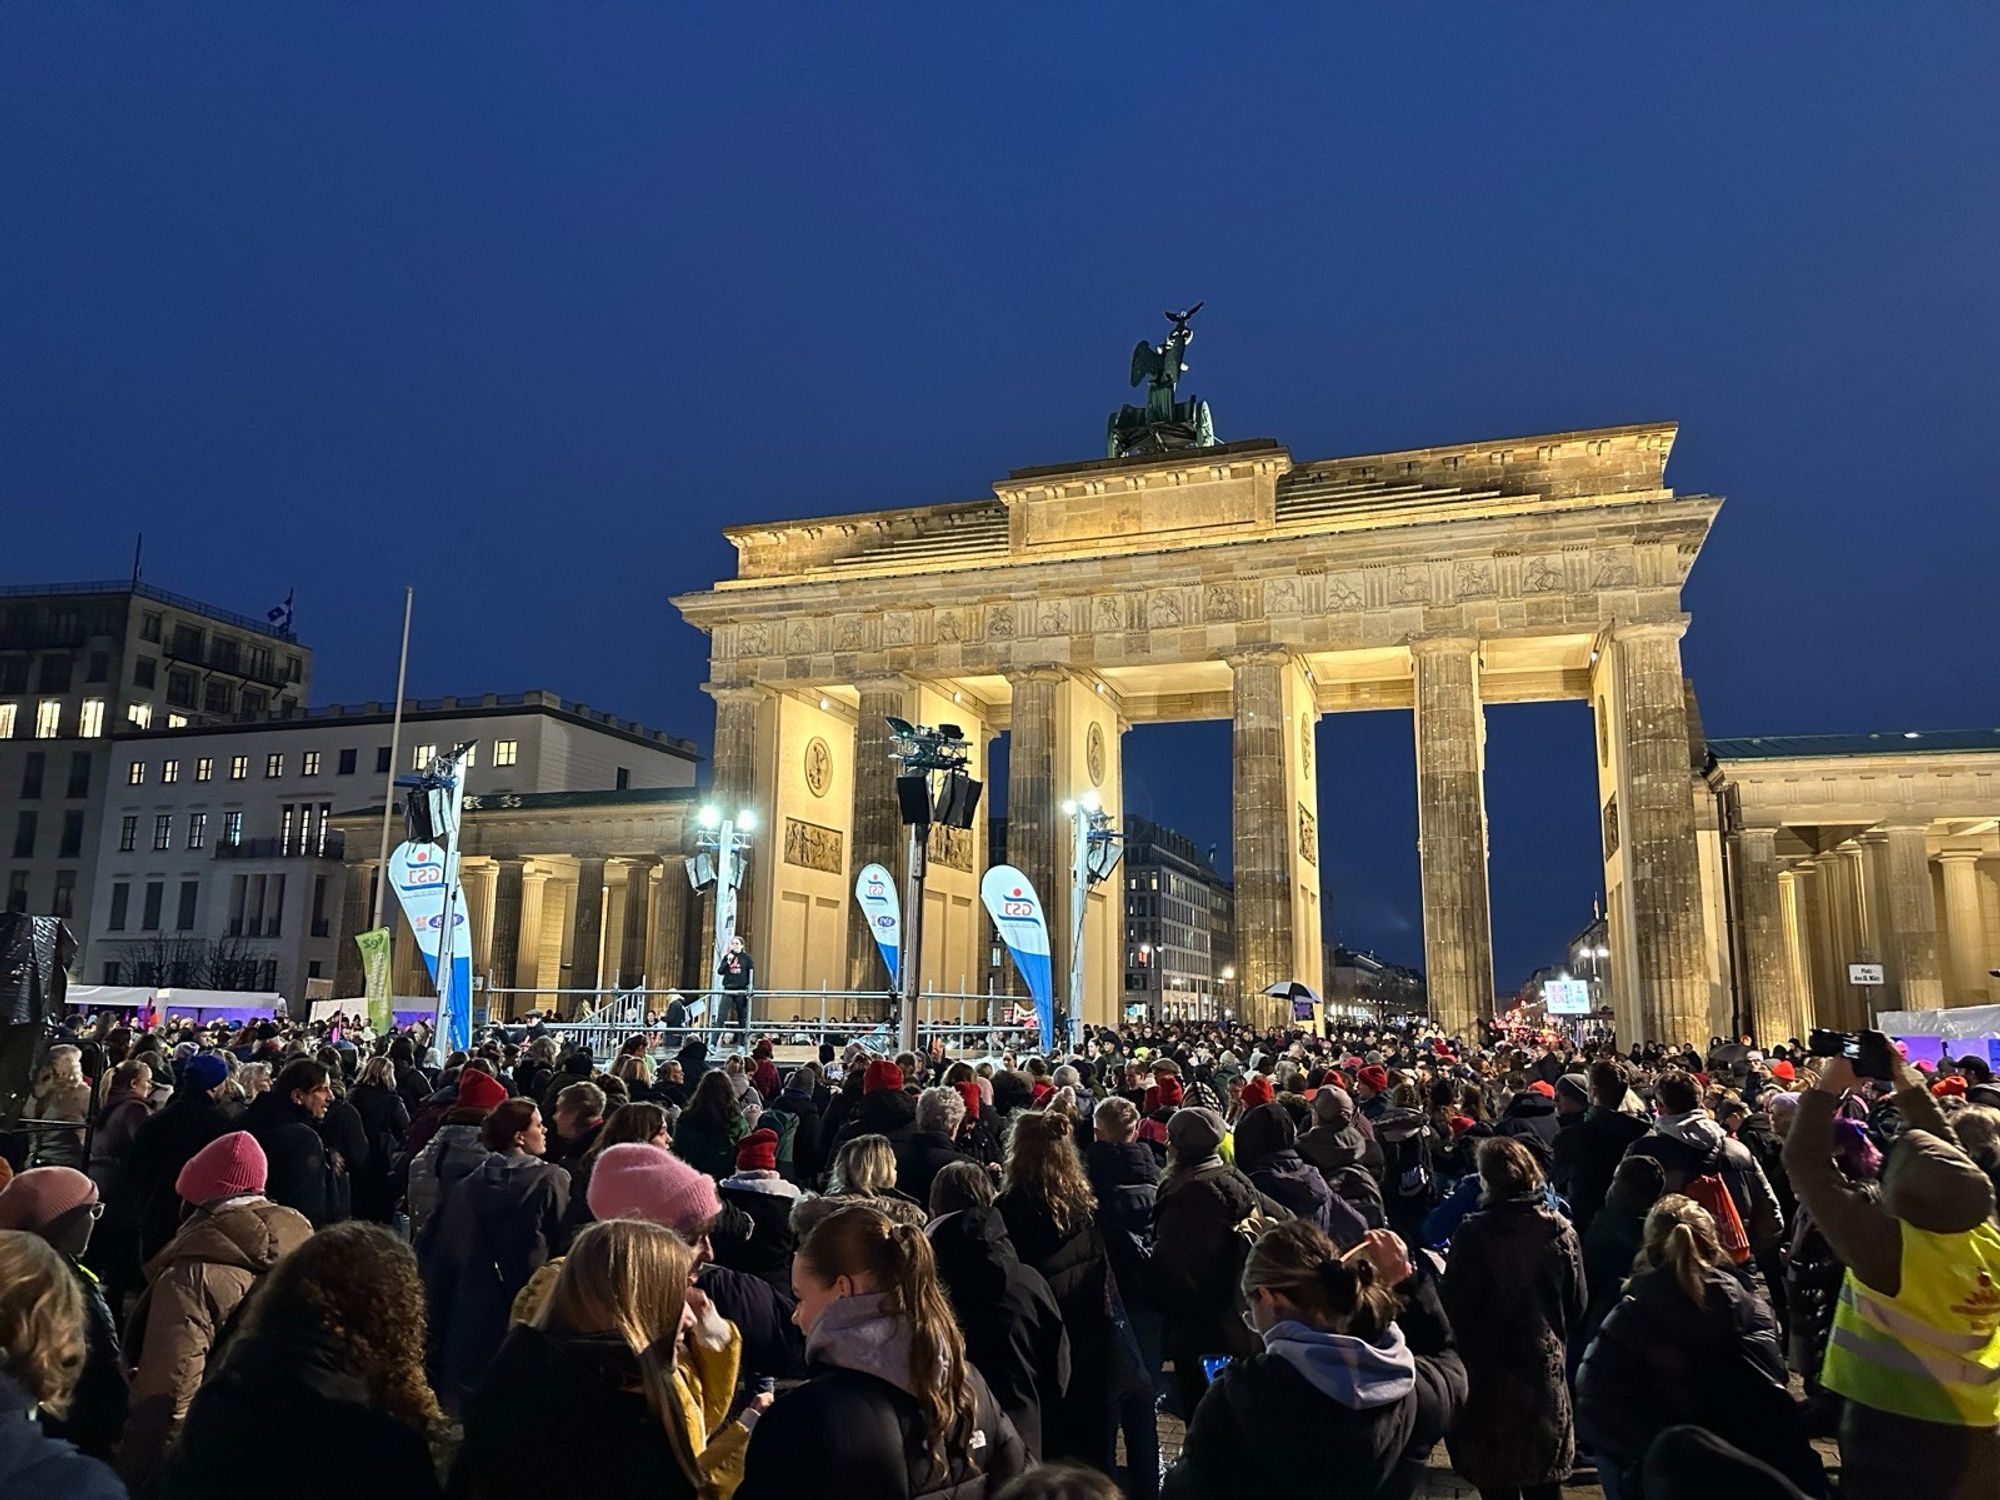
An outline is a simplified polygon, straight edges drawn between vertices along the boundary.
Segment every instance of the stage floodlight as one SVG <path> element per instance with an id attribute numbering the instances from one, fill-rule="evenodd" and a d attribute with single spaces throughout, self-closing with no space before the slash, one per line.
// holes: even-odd
<path id="1" fill-rule="evenodd" d="M 700 808 L 697 818 L 700 827 L 711 830 L 718 828 L 720 823 L 720 814 L 718 809 L 711 803 Z"/>
<path id="2" fill-rule="evenodd" d="M 1094 789 L 1085 791 L 1080 799 L 1080 804 L 1085 812 L 1094 814 L 1102 810 L 1102 800 L 1098 792 Z"/>
<path id="3" fill-rule="evenodd" d="M 1073 817 L 1077 811 L 1077 803 L 1072 800 L 1065 800 L 1059 805 L 1059 809 L 1065 817 Z"/>
<path id="4" fill-rule="evenodd" d="M 756 823 L 756 816 L 753 809 L 744 809 L 738 815 L 735 821 L 735 828 L 739 831 L 747 833 L 754 830 Z"/>
<path id="5" fill-rule="evenodd" d="M 937 728 L 937 732 L 943 739 L 954 742 L 961 741 L 965 738 L 961 726 L 949 723 L 942 723 Z"/>
<path id="6" fill-rule="evenodd" d="M 1098 840 L 1090 845 L 1087 857 L 1087 866 L 1092 883 L 1102 882 L 1110 876 L 1122 857 L 1122 845 L 1110 840 Z"/>
<path id="7" fill-rule="evenodd" d="M 907 720 L 892 715 L 885 717 L 893 738 L 899 740 L 913 740 L 917 733 L 916 727 Z"/>

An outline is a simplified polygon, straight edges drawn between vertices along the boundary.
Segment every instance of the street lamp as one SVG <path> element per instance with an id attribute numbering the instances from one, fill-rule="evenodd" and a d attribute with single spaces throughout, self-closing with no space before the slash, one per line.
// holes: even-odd
<path id="1" fill-rule="evenodd" d="M 718 974 L 737 923 L 738 894 L 751 846 L 749 835 L 755 826 L 755 812 L 744 807 L 731 817 L 711 802 L 698 809 L 697 857 L 686 865 L 689 881 L 697 893 L 713 887 L 716 893 L 714 941 L 709 970 L 711 980 Z"/>
<path id="2" fill-rule="evenodd" d="M 921 962 L 924 916 L 924 885 L 928 867 L 929 835 L 933 823 L 960 829 L 971 828 L 983 785 L 967 773 L 969 743 L 960 726 L 944 722 L 932 729 L 895 716 L 886 716 L 891 738 L 890 756 L 903 767 L 896 781 L 899 815 L 909 830 L 905 939 L 901 947 L 897 988 L 901 1004 L 899 1033 L 902 1050 L 917 1050 L 916 1003 L 921 985 Z"/>
<path id="3" fill-rule="evenodd" d="M 1221 977 L 1223 981 L 1223 1000 L 1226 1007 L 1233 997 L 1233 984 L 1236 975 L 1236 971 L 1233 965 L 1225 965 L 1221 971 Z"/>
<path id="4" fill-rule="evenodd" d="M 1112 818 L 1103 808 L 1100 795 L 1093 788 L 1060 805 L 1062 813 L 1071 820 L 1073 840 L 1072 883 L 1072 939 L 1069 984 L 1069 1035 L 1079 1037 L 1083 1021 L 1085 956 L 1083 937 L 1089 890 L 1110 876 L 1122 855 L 1122 835 L 1111 827 Z"/>

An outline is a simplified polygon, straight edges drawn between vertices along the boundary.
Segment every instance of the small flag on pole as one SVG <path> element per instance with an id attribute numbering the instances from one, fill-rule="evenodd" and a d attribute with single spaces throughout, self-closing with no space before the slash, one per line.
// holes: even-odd
<path id="1" fill-rule="evenodd" d="M 281 630 L 290 630 L 293 619 L 293 591 L 289 590 L 285 599 L 280 605 L 274 607 L 267 612 L 267 620 Z"/>

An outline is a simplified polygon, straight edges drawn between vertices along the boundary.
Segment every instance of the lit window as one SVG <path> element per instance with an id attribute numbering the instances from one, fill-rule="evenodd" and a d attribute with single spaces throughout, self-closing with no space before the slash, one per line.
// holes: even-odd
<path id="1" fill-rule="evenodd" d="M 121 829 L 119 847 L 120 852 L 132 852 L 136 846 L 138 819 L 136 815 L 126 815 L 121 820 Z"/>
<path id="2" fill-rule="evenodd" d="M 17 706 L 11 703 L 0 704 L 0 738 L 12 738 L 15 732 L 17 713 Z"/>
<path id="3" fill-rule="evenodd" d="M 294 806 L 286 803 L 282 809 L 281 844 L 281 854 L 288 856 L 293 852 L 291 846 L 294 818 Z"/>
<path id="4" fill-rule="evenodd" d="M 284 768 L 284 756 L 282 752 L 267 753 L 265 775 L 267 779 L 282 777 Z"/>
<path id="5" fill-rule="evenodd" d="M 241 811 L 224 812 L 223 844 L 236 845 L 242 841 L 242 825 L 243 815 Z"/>
<path id="6" fill-rule="evenodd" d="M 185 728 L 189 722 L 186 715 L 170 712 L 167 717 L 167 728 Z"/>
<path id="7" fill-rule="evenodd" d="M 143 785 L 146 779 L 146 763 L 142 761 L 135 761 L 128 767 L 128 784 L 134 786 Z"/>
<path id="8" fill-rule="evenodd" d="M 79 729 L 80 735 L 84 737 L 97 737 L 102 735 L 105 712 L 105 699 L 87 699 L 82 702 Z"/>
<path id="9" fill-rule="evenodd" d="M 239 755 L 231 758 L 230 773 L 230 780 L 237 781 L 247 779 L 249 759 L 247 755 Z"/>
<path id="10" fill-rule="evenodd" d="M 302 754 L 301 775 L 306 776 L 316 776 L 320 773 L 321 763 L 321 751 L 307 751 Z"/>
<path id="11" fill-rule="evenodd" d="M 191 850 L 202 850 L 206 844 L 206 826 L 209 815 L 205 812 L 190 813 L 187 847 Z"/>
<path id="12" fill-rule="evenodd" d="M 141 703 L 128 706 L 128 721 L 139 728 L 150 728 L 153 714 L 152 705 Z"/>
<path id="13" fill-rule="evenodd" d="M 40 700 L 37 709 L 36 738 L 56 738 L 60 730 L 61 714 L 62 706 L 60 700 L 52 699 Z"/>
<path id="14" fill-rule="evenodd" d="M 518 753 L 518 740 L 495 740 L 493 764 L 497 767 L 510 767 L 517 765 Z"/>
<path id="15" fill-rule="evenodd" d="M 214 759 L 210 757 L 199 757 L 196 762 L 195 781 L 200 782 L 208 782 L 212 780 L 214 769 Z"/>
<path id="16" fill-rule="evenodd" d="M 476 763 L 476 755 L 477 747 L 476 742 L 472 742 L 468 747 L 465 753 L 462 764 L 467 768 L 473 767 Z"/>
<path id="17" fill-rule="evenodd" d="M 173 818 L 171 814 L 161 814 L 156 816 L 153 844 L 154 851 L 163 851 L 170 850 L 172 846 L 172 830 Z"/>
<path id="18" fill-rule="evenodd" d="M 436 755 L 437 748 L 435 744 L 416 745 L 413 754 L 413 770 L 421 771 L 427 768 Z"/>

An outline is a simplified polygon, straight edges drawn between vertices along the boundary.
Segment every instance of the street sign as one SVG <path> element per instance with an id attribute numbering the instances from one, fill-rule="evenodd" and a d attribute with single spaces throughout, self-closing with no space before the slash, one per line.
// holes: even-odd
<path id="1" fill-rule="evenodd" d="M 1883 966 L 1879 964 L 1863 963 L 1851 963 L 1848 967 L 1849 983 L 1865 986 L 1880 986 L 1885 983 Z"/>

